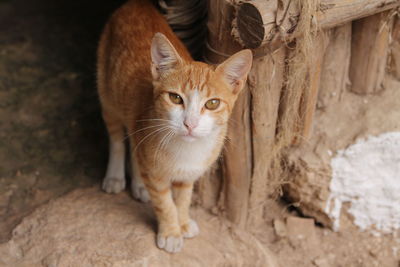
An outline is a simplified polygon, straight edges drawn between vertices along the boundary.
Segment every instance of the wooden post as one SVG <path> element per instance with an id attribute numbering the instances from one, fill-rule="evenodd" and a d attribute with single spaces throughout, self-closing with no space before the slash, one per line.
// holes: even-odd
<path id="1" fill-rule="evenodd" d="M 298 1 L 286 0 L 255 0 L 244 2 L 238 6 L 237 18 L 237 23 L 238 27 L 234 28 L 235 34 L 240 40 L 241 43 L 250 48 L 256 48 L 268 44 L 273 38 L 274 34 L 279 33 L 282 39 L 292 39 L 298 36 L 295 30 L 300 14 L 300 10 L 296 4 Z M 400 6 L 400 1 L 396 0 L 320 0 L 319 7 L 316 14 L 314 22 L 322 29 L 326 29 L 341 25 L 350 21 L 368 16 Z"/>
<path id="2" fill-rule="evenodd" d="M 324 109 L 329 103 L 338 102 L 342 94 L 346 89 L 347 85 L 349 85 L 349 69 L 351 53 L 351 43 L 352 23 L 350 22 L 342 26 L 340 26 L 330 30 L 328 47 L 325 51 L 325 54 L 323 62 L 320 87 L 318 97 L 318 102 L 317 107 Z"/>
<path id="3" fill-rule="evenodd" d="M 249 202 L 249 211 L 247 224 L 249 228 L 255 227 L 263 222 L 263 213 L 265 200 L 274 188 L 272 188 L 270 168 L 272 159 L 275 140 L 275 136 L 280 98 L 284 80 L 285 65 L 286 47 L 282 47 L 273 53 L 254 60 L 252 69 L 249 76 L 249 88 L 251 93 L 252 123 L 252 128 L 253 168 L 253 173 L 251 183 L 251 192 Z"/>
<path id="4" fill-rule="evenodd" d="M 250 2 L 245 2 L 240 5 L 238 9 L 237 20 L 237 30 L 240 34 L 239 39 L 245 47 L 251 48 L 255 48 L 259 47 L 261 43 L 269 41 L 275 33 L 275 14 L 278 5 L 277 1 L 254 1 Z"/>
<path id="5" fill-rule="evenodd" d="M 391 73 L 398 79 L 400 79 L 400 14 L 396 19 L 393 28 L 391 50 Z"/>
<path id="6" fill-rule="evenodd" d="M 382 89 L 382 82 L 384 77 L 386 66 L 388 51 L 390 34 L 391 22 L 392 21 L 389 17 L 389 12 L 383 12 L 372 16 L 358 20 L 353 22 L 352 47 L 351 52 L 350 75 L 350 79 L 352 84 L 351 91 L 360 94 L 376 93 Z"/>
<path id="7" fill-rule="evenodd" d="M 247 219 L 248 204 L 252 166 L 250 111 L 250 93 L 247 87 L 243 91 L 239 96 L 232 114 L 230 126 L 228 132 L 228 138 L 223 155 L 223 184 L 222 201 L 228 218 L 238 226 L 244 227 Z M 230 1 L 224 0 L 216 0 L 214 1 L 209 1 L 209 14 L 207 48 L 205 54 L 205 60 L 215 64 L 220 63 L 236 52 L 243 48 L 235 42 L 231 34 L 233 15 L 234 17 L 234 7 Z"/>
<path id="8" fill-rule="evenodd" d="M 309 79 L 308 84 L 308 88 L 305 88 L 304 90 L 300 107 L 301 131 L 299 134 L 302 139 L 306 139 L 310 137 L 312 126 L 318 95 L 320 84 L 320 80 L 323 60 L 326 48 L 328 43 L 326 34 L 324 32 L 320 32 L 315 40 L 315 50 L 312 56 L 308 77 Z M 304 140 L 298 140 L 301 142 Z"/>
<path id="9" fill-rule="evenodd" d="M 218 205 L 221 192 L 222 184 L 222 175 L 220 165 L 218 161 L 207 173 L 200 178 L 198 182 L 196 187 L 197 193 L 198 198 L 194 199 L 194 202 L 201 205 L 204 208 L 212 212 L 216 211 Z"/>

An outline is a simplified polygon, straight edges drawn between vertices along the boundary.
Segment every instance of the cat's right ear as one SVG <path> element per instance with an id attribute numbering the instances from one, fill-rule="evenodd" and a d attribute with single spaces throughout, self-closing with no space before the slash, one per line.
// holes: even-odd
<path id="1" fill-rule="evenodd" d="M 157 80 L 164 74 L 170 71 L 176 67 L 182 60 L 176 50 L 171 43 L 164 34 L 160 33 L 156 33 L 152 39 L 151 50 L 151 56 L 152 64 L 151 68 L 153 79 Z"/>
<path id="2" fill-rule="evenodd" d="M 230 86 L 234 94 L 238 94 L 243 88 L 252 65 L 252 60 L 253 56 L 251 51 L 249 49 L 245 49 L 235 54 L 230 57 L 216 68 L 216 72 L 221 74 L 223 78 Z"/>

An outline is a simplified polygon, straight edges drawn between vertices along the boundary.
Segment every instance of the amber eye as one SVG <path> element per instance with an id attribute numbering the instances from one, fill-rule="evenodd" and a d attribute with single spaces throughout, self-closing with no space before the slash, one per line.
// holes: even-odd
<path id="1" fill-rule="evenodd" d="M 173 93 L 169 93 L 169 97 L 171 101 L 175 104 L 181 105 L 182 103 L 183 105 L 183 100 L 181 96 L 177 94 Z"/>
<path id="2" fill-rule="evenodd" d="M 208 100 L 205 104 L 205 107 L 210 110 L 214 110 L 218 108 L 220 104 L 220 100 L 218 99 L 212 99 Z"/>

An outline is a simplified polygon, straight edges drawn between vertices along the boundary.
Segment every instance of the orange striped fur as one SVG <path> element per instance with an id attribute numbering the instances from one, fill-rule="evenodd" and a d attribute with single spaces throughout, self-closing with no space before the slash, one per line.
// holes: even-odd
<path id="1" fill-rule="evenodd" d="M 106 25 L 101 38 L 98 50 L 98 90 L 104 119 L 110 138 L 110 156 L 106 174 L 103 183 L 103 189 L 109 193 L 118 193 L 125 188 L 125 152 L 124 140 L 129 139 L 132 171 L 132 192 L 134 197 L 144 202 L 151 200 L 158 222 L 157 246 L 169 252 L 178 252 L 182 247 L 184 237 L 189 238 L 198 234 L 199 230 L 195 221 L 190 218 L 189 210 L 194 182 L 217 160 L 224 142 L 227 129 L 227 123 L 237 97 L 244 85 L 252 62 L 252 56 L 250 50 L 244 50 L 234 55 L 217 67 L 194 61 L 182 43 L 174 34 L 163 17 L 148 1 L 140 0 L 128 2 L 114 13 Z"/>

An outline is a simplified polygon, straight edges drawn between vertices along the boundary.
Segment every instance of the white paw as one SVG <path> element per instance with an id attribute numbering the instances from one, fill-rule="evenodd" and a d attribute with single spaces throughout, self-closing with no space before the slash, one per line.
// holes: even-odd
<path id="1" fill-rule="evenodd" d="M 180 252 L 183 246 L 183 238 L 180 236 L 163 236 L 159 234 L 157 236 L 157 244 L 158 248 L 163 249 L 168 252 L 171 253 L 175 253 Z"/>
<path id="2" fill-rule="evenodd" d="M 139 184 L 133 181 L 132 182 L 132 193 L 134 198 L 139 200 L 144 203 L 147 203 L 150 199 L 149 194 L 147 190 L 144 186 L 143 184 Z"/>
<path id="3" fill-rule="evenodd" d="M 102 186 L 102 189 L 108 193 L 119 193 L 125 189 L 125 178 L 105 177 L 107 178 L 104 178 Z"/>
<path id="4" fill-rule="evenodd" d="M 181 229 L 183 236 L 183 237 L 188 238 L 192 238 L 198 235 L 199 233 L 199 229 L 198 225 L 195 220 L 190 219 L 189 223 L 185 225 L 182 226 Z"/>

